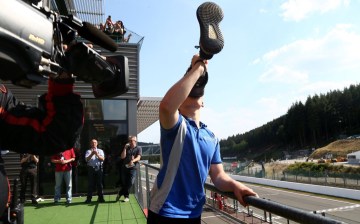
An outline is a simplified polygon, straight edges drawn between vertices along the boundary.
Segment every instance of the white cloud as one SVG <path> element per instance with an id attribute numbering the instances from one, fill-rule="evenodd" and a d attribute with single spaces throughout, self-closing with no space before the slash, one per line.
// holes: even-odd
<path id="1" fill-rule="evenodd" d="M 298 40 L 271 51 L 265 54 L 260 58 L 255 59 L 253 65 L 260 66 L 264 66 L 264 70 L 259 79 L 261 82 L 268 81 L 284 83 L 289 83 L 291 79 L 299 84 L 303 84 L 316 81 L 318 77 L 327 77 L 353 73 L 360 71 L 360 35 L 351 31 L 352 26 L 347 24 L 339 24 L 326 34 L 316 39 L 312 39 Z"/>
<path id="2" fill-rule="evenodd" d="M 264 14 L 268 13 L 268 10 L 263 8 L 259 10 L 260 14 Z"/>
<path id="3" fill-rule="evenodd" d="M 298 21 L 302 20 L 306 18 L 311 14 L 319 12 L 321 14 L 334 10 L 344 5 L 344 6 L 348 6 L 349 4 L 349 0 L 288 0 L 288 1 L 282 4 L 281 6 L 281 10 L 283 11 L 281 15 L 285 21 Z"/>
<path id="4" fill-rule="evenodd" d="M 262 82 L 266 82 L 271 81 L 287 83 L 293 83 L 306 82 L 308 78 L 308 76 L 306 72 L 302 72 L 289 69 L 288 67 L 275 65 L 273 66 L 267 70 L 260 76 L 259 80 Z"/>

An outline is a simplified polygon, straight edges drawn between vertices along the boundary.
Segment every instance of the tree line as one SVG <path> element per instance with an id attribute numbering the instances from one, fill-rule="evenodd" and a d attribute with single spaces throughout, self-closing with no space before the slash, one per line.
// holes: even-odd
<path id="1" fill-rule="evenodd" d="M 292 104 L 286 114 L 246 133 L 234 135 L 220 141 L 222 156 L 228 156 L 247 157 L 247 158 L 264 160 L 266 155 L 270 158 L 276 158 L 282 155 L 281 151 L 287 150 L 288 151 L 321 147 L 337 139 L 356 134 L 360 134 L 360 84 L 355 85 L 351 85 L 343 90 L 334 90 L 327 93 L 308 97 L 305 103 L 299 101 Z"/>

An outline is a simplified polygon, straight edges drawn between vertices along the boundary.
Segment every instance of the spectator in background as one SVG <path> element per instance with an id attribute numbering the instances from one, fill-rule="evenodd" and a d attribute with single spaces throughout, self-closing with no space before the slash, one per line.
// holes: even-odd
<path id="1" fill-rule="evenodd" d="M 129 201 L 129 192 L 135 181 L 136 175 L 136 166 L 141 158 L 142 152 L 142 148 L 139 146 L 137 146 L 137 140 L 136 136 L 129 136 L 128 141 L 129 141 L 125 146 L 121 153 L 121 159 L 123 159 L 123 164 L 121 173 L 122 183 L 121 189 L 118 194 L 116 198 L 117 202 L 123 194 L 125 198 L 124 201 L 127 202 Z"/>
<path id="2" fill-rule="evenodd" d="M 114 32 L 112 32 L 116 35 L 123 37 L 126 32 L 122 21 L 120 20 L 118 20 L 114 25 Z"/>
<path id="3" fill-rule="evenodd" d="M 75 153 L 73 149 L 74 148 L 72 148 L 58 154 L 52 156 L 51 158 L 51 162 L 55 164 L 55 186 L 54 203 L 58 203 L 60 201 L 61 197 L 62 182 L 64 180 L 66 187 L 66 203 L 70 205 L 72 198 L 72 164 L 75 160 Z"/>
<path id="4" fill-rule="evenodd" d="M 105 32 L 105 25 L 102 23 L 99 24 L 99 29 L 103 32 Z"/>
<path id="5" fill-rule="evenodd" d="M 21 165 L 20 178 L 21 185 L 20 198 L 20 202 L 23 203 L 25 202 L 25 196 L 27 184 L 27 179 L 31 180 L 30 181 L 31 193 L 31 200 L 32 204 L 38 204 L 37 199 L 36 201 L 37 195 L 37 171 L 38 173 L 37 165 L 39 161 L 39 159 L 36 155 L 30 154 L 20 154 L 20 161 Z"/>
<path id="6" fill-rule="evenodd" d="M 128 43 L 130 39 L 130 37 L 133 35 L 130 33 L 127 38 L 123 38 L 123 42 Z"/>
<path id="7" fill-rule="evenodd" d="M 87 150 L 85 155 L 85 159 L 87 163 L 88 177 L 88 185 L 87 198 L 85 202 L 86 203 L 90 203 L 92 199 L 92 194 L 95 187 L 97 188 L 98 202 L 102 203 L 105 202 L 103 195 L 103 162 L 105 158 L 104 152 L 103 150 L 98 148 L 98 143 L 96 139 L 92 139 L 90 143 L 91 147 L 91 148 Z"/>
<path id="8" fill-rule="evenodd" d="M 106 20 L 105 25 L 105 32 L 110 33 L 108 34 L 113 34 L 114 30 L 114 25 L 116 25 L 112 22 L 111 15 L 109 15 Z"/>

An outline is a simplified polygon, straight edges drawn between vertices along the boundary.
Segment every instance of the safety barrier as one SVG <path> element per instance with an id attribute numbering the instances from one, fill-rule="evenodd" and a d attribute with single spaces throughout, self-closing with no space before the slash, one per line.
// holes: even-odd
<path id="1" fill-rule="evenodd" d="M 306 211 L 288 206 L 262 198 L 250 196 L 243 198 L 250 206 L 245 210 L 239 209 L 238 202 L 233 193 L 220 191 L 212 184 L 206 183 L 204 187 L 207 195 L 207 203 L 214 208 L 218 209 L 218 211 L 230 218 L 236 220 L 241 223 L 253 223 L 239 217 L 253 217 L 252 207 L 259 209 L 263 211 L 263 216 L 257 216 L 252 218 L 260 219 L 262 222 L 273 223 L 272 216 L 275 215 L 285 218 L 287 222 L 292 221 L 300 223 L 334 224 L 340 224 L 341 222 L 324 216 L 324 214 L 316 214 Z M 138 168 L 138 177 L 135 186 L 135 193 L 140 205 L 146 213 L 148 207 L 150 202 L 150 190 L 155 179 L 156 174 L 149 173 L 149 168 L 157 172 L 159 171 L 159 167 L 144 163 Z M 229 199 L 233 199 L 233 203 L 229 204 L 224 201 L 220 201 L 225 197 Z M 222 196 L 218 198 L 215 193 Z M 145 186 L 142 185 L 145 181 Z"/>

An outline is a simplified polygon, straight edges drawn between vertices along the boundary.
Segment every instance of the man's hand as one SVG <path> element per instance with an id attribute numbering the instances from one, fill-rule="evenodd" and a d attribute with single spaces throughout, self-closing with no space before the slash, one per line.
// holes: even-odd
<path id="1" fill-rule="evenodd" d="M 134 156 L 131 156 L 131 160 L 130 160 L 129 164 L 131 167 L 134 163 L 133 164 Z"/>
<path id="2" fill-rule="evenodd" d="M 204 66 L 204 71 L 207 71 L 208 64 L 208 60 L 205 60 L 201 58 L 200 57 L 197 53 L 196 55 L 194 55 L 191 61 L 191 67 L 192 67 L 196 66 L 194 65 L 198 63 L 202 64 L 199 66 Z"/>
<path id="3" fill-rule="evenodd" d="M 252 189 L 239 182 L 236 182 L 233 193 L 234 193 L 237 199 L 240 203 L 242 205 L 245 207 L 249 205 L 244 201 L 244 197 L 248 196 L 252 196 L 259 197 Z"/>

